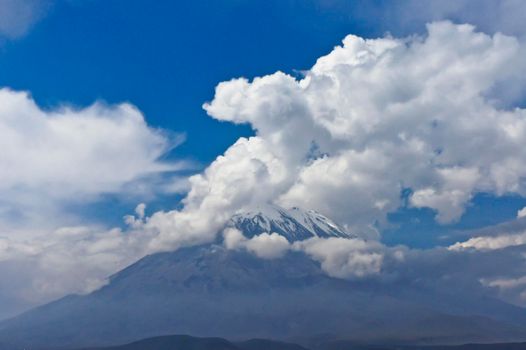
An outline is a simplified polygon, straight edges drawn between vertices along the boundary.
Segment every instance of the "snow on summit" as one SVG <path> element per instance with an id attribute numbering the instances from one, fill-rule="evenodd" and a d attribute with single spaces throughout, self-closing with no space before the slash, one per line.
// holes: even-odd
<path id="1" fill-rule="evenodd" d="M 230 220 L 227 226 L 234 227 L 242 232 L 248 239 L 263 233 L 277 233 L 283 236 L 290 242 L 316 237 L 337 237 L 352 238 L 357 236 L 349 233 L 328 218 L 317 212 L 312 210 L 307 211 L 296 207 L 289 209 L 285 209 L 275 205 L 262 205 L 243 213 L 236 214 Z"/>

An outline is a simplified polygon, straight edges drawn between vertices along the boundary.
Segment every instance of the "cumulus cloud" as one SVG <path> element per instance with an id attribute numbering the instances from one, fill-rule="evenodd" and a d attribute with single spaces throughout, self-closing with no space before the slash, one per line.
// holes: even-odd
<path id="1" fill-rule="evenodd" d="M 298 242 L 294 244 L 295 249 L 303 251 L 314 259 L 320 262 L 322 268 L 330 276 L 347 279 L 362 278 L 367 276 L 376 275 L 381 272 L 385 247 L 377 242 L 369 242 L 359 239 L 331 238 L 324 239 L 320 238 L 313 238 L 302 242 Z"/>
<path id="2" fill-rule="evenodd" d="M 223 242 L 226 248 L 237 250 L 244 249 L 262 258 L 273 259 L 283 257 L 287 251 L 291 250 L 304 253 L 320 263 L 322 269 L 330 276 L 345 279 L 358 279 L 373 276 L 380 274 L 385 255 L 390 253 L 391 249 L 374 240 L 370 242 L 360 239 L 334 238 L 320 238 L 316 237 L 290 244 L 286 238 L 276 233 L 263 233 L 250 238 L 245 237 L 242 232 L 234 228 L 226 228 L 223 232 Z M 393 256 L 403 261 L 403 251 L 397 251 Z"/>
<path id="3" fill-rule="evenodd" d="M 517 212 L 517 218 L 521 218 L 526 217 L 526 207 L 525 207 L 521 209 Z"/>
<path id="4" fill-rule="evenodd" d="M 224 245 L 229 249 L 236 249 L 234 250 L 245 249 L 253 253 L 260 258 L 271 259 L 282 257 L 290 248 L 290 245 L 286 238 L 276 233 L 264 233 L 255 236 L 249 239 L 244 236 L 243 233 L 236 229 L 232 228 L 228 228 L 223 231 L 224 241 Z"/>
<path id="5" fill-rule="evenodd" d="M 279 193 L 283 187 L 281 183 L 286 177 L 287 166 L 278 161 L 273 162 L 274 155 L 267 149 L 265 140 L 256 137 L 248 139 L 242 138 L 229 148 L 223 156 L 219 156 L 202 174 L 195 175 L 189 178 L 191 188 L 187 196 L 183 201 L 184 206 L 182 210 L 155 213 L 149 217 L 144 225 L 145 230 L 156 232 L 157 236 L 150 244 L 150 251 L 169 250 L 185 245 L 202 243 L 213 240 L 218 233 L 235 212 L 269 201 Z"/>
<path id="6" fill-rule="evenodd" d="M 525 72 L 523 47 L 517 39 L 497 33 L 492 36 L 476 31 L 473 26 L 441 22 L 428 25 L 426 35 L 421 37 L 366 39 L 350 35 L 329 54 L 320 58 L 299 80 L 285 73 L 279 72 L 249 81 L 241 77 L 217 85 L 214 99 L 203 106 L 209 115 L 218 120 L 252 125 L 255 137 L 240 139 L 202 173 L 190 178 L 190 191 L 184 202 L 184 209 L 154 214 L 144 225 L 159 234 L 149 248 L 155 251 L 212 239 L 232 214 L 254 204 L 272 202 L 288 207 L 298 206 L 326 213 L 356 232 L 372 236 L 386 219 L 386 214 L 405 204 L 400 192 L 410 189 L 409 206 L 435 209 L 437 221 L 444 224 L 459 220 L 472 197 L 479 192 L 491 193 L 497 196 L 510 193 L 524 194 L 526 123 L 526 110 L 518 108 L 501 109 L 495 87 L 502 83 L 522 90 L 521 72 Z"/>

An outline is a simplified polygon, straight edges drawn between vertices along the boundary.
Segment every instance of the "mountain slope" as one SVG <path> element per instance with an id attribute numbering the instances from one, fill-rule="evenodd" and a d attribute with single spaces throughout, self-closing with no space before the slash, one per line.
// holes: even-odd
<path id="1" fill-rule="evenodd" d="M 291 251 L 281 258 L 272 260 L 260 259 L 246 251 L 227 250 L 222 244 L 210 244 L 147 256 L 111 277 L 109 284 L 86 296 L 71 295 L 0 323 L 0 343 L 5 349 L 101 346 L 131 342 L 140 339 L 168 334 L 189 334 L 202 337 L 219 337 L 237 340 L 253 338 L 293 339 L 312 348 L 322 341 L 337 339 L 361 343 L 412 344 L 513 341 L 526 339 L 526 310 L 487 298 L 482 300 L 476 295 L 463 296 L 457 300 L 470 301 L 459 304 L 454 296 L 434 293 L 414 286 L 397 286 L 395 290 L 379 280 L 347 281 L 330 277 L 323 272 L 319 264 L 301 252 Z M 315 236 L 351 236 L 328 219 L 316 213 L 294 209 L 287 211 L 277 207 L 269 207 L 233 217 L 230 223 L 249 237 L 262 232 L 278 232 L 292 241 Z"/>
<path id="2" fill-rule="evenodd" d="M 521 328 L 480 316 L 447 315 L 428 307 L 392 297 L 376 285 L 355 284 L 326 276 L 318 265 L 301 253 L 295 252 L 275 260 L 261 260 L 246 252 L 232 251 L 216 245 L 182 249 L 173 253 L 165 253 L 149 256 L 115 275 L 107 286 L 89 295 L 67 297 L 0 324 L 0 343 L 15 344 L 35 349 L 53 346 L 72 347 L 112 345 L 165 334 L 189 334 L 206 337 L 220 336 L 229 339 L 251 338 L 300 339 L 322 335 L 365 342 L 373 341 L 390 342 L 422 342 L 505 341 L 517 339 L 524 335 Z"/>

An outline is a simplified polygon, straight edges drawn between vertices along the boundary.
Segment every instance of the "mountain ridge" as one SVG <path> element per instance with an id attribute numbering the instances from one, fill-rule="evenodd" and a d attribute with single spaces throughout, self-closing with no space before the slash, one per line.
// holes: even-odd
<path id="1" fill-rule="evenodd" d="M 76 350 L 310 350 L 299 345 L 295 344 L 265 339 L 254 339 L 238 342 L 232 342 L 225 339 L 216 337 L 204 338 L 194 337 L 186 335 L 167 335 L 139 340 L 131 343 L 120 345 L 100 348 L 78 349 Z"/>
<path id="2" fill-rule="evenodd" d="M 288 343 L 265 339 L 254 339 L 238 342 L 232 342 L 222 338 L 201 338 L 184 335 L 170 335 L 164 336 L 149 338 L 126 344 L 101 348 L 77 349 L 75 350 L 313 350 L 293 343 Z M 356 344 L 344 341 L 332 341 L 315 348 L 318 350 L 427 350 L 476 350 L 480 349 L 489 350 L 521 350 L 526 349 L 526 343 L 506 343 L 484 344 L 474 344 L 426 346 L 401 346 Z"/>

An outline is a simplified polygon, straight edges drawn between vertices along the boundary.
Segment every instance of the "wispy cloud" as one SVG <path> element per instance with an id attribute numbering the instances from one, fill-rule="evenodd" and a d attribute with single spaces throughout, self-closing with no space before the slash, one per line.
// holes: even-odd
<path id="1" fill-rule="evenodd" d="M 0 38 L 15 39 L 24 36 L 36 22 L 46 15 L 52 4 L 52 0 L 0 0 Z"/>
<path id="2" fill-rule="evenodd" d="M 35 227 L 49 227 L 55 221 L 60 223 L 63 218 L 52 219 L 68 213 L 67 206 L 73 203 L 83 203 L 95 200 L 100 194 L 128 192 L 135 188 L 139 191 L 154 191 L 149 185 L 156 186 L 155 182 L 146 180 L 162 173 L 172 173 L 189 165 L 183 162 L 164 162 L 159 159 L 183 140 L 182 136 L 149 127 L 140 112 L 130 104 L 110 106 L 98 103 L 83 109 L 64 107 L 48 111 L 41 110 L 27 93 L 3 89 L 0 92 L 0 147 L 2 151 L 0 166 L 4 171 L 0 172 L 0 227 L 9 227 L 9 223 L 27 223 Z"/>

